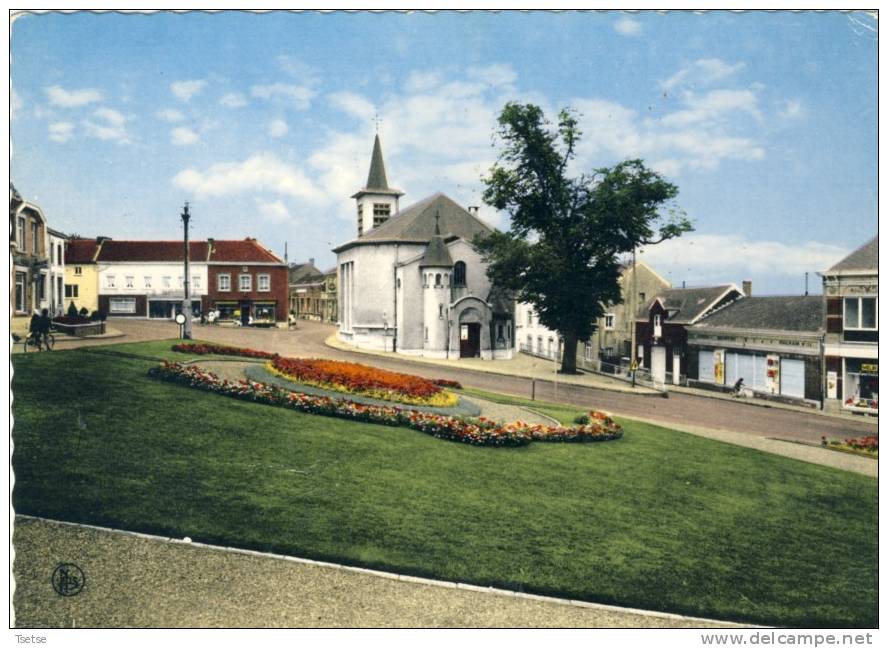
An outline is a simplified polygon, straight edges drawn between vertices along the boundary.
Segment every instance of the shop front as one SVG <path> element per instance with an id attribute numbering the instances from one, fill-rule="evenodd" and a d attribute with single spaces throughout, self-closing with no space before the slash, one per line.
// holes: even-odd
<path id="1" fill-rule="evenodd" d="M 148 304 L 148 317 L 151 319 L 174 319 L 176 315 L 182 311 L 182 300 L 160 299 L 149 299 Z M 200 317 L 201 313 L 201 300 L 192 300 L 192 314 L 196 317 Z"/>
<path id="2" fill-rule="evenodd" d="M 844 358 L 843 400 L 845 408 L 854 411 L 869 411 L 878 410 L 878 359 Z"/>

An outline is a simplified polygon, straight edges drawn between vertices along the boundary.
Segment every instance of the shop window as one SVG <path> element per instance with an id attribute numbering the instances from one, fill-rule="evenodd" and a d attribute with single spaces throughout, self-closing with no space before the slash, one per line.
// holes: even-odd
<path id="1" fill-rule="evenodd" d="M 136 301 L 135 297 L 122 297 L 120 298 L 111 298 L 109 301 L 109 313 L 114 314 L 135 314 L 136 310 Z"/>
<path id="2" fill-rule="evenodd" d="M 845 359 L 845 379 L 844 383 L 845 397 L 846 406 L 871 407 L 878 403 L 878 360 Z"/>

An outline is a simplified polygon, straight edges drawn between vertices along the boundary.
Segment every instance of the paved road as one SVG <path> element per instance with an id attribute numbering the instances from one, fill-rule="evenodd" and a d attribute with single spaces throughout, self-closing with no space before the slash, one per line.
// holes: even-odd
<path id="1" fill-rule="evenodd" d="M 458 380 L 465 386 L 528 397 L 534 388 L 538 399 L 560 402 L 646 420 L 692 428 L 705 428 L 818 443 L 822 437 L 843 437 L 877 434 L 877 427 L 868 422 L 822 415 L 818 413 L 759 407 L 741 403 L 672 392 L 667 398 L 613 392 L 580 386 L 536 380 L 534 387 L 530 379 L 438 366 L 428 366 L 400 359 L 351 353 L 326 346 L 324 340 L 335 330 L 332 325 L 301 321 L 298 330 L 224 328 L 207 326 L 195 326 L 194 338 L 294 355 L 354 360 L 386 368 L 425 376 Z M 125 337 L 114 340 L 71 342 L 58 348 L 71 348 L 75 346 L 140 341 L 177 336 L 178 327 L 174 323 L 139 320 L 109 320 L 109 326 L 125 333 Z"/>
<path id="2" fill-rule="evenodd" d="M 725 624 L 677 617 L 645 615 L 623 609 L 581 606 L 405 580 L 262 555 L 239 553 L 156 538 L 17 517 L 14 531 L 15 627 L 23 628 L 118 627 L 295 627 L 523 627 L 640 628 L 717 627 Z M 52 589 L 50 576 L 60 563 L 74 563 L 85 573 L 85 585 L 79 595 L 62 597 Z"/>

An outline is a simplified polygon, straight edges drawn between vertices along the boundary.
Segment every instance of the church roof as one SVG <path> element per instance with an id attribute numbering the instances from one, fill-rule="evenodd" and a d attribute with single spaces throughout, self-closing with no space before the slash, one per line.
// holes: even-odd
<path id="1" fill-rule="evenodd" d="M 332 250 L 337 253 L 357 245 L 388 243 L 407 243 L 428 244 L 435 235 L 436 223 L 435 213 L 439 214 L 439 227 L 443 238 L 457 237 L 471 242 L 477 234 L 491 234 L 493 229 L 442 193 L 436 193 L 403 210 L 399 213 L 357 239 L 345 243 Z"/>
<path id="2" fill-rule="evenodd" d="M 453 261 L 448 249 L 445 244 L 441 234 L 436 234 L 430 241 L 424 255 L 419 264 L 419 268 L 426 267 L 449 267 L 453 266 Z"/>
<path id="3" fill-rule="evenodd" d="M 403 192 L 388 186 L 385 168 L 378 133 L 375 137 L 371 159 L 371 163 L 366 184 L 359 192 L 352 196 L 353 198 L 365 193 L 371 193 L 403 196 Z"/>

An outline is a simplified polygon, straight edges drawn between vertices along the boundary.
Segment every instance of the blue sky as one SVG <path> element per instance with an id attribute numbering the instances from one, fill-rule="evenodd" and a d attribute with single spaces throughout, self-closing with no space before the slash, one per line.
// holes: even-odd
<path id="1" fill-rule="evenodd" d="M 192 202 L 193 237 L 238 238 L 254 236 L 281 255 L 287 240 L 291 260 L 314 258 L 323 269 L 336 262 L 329 248 L 356 235 L 355 208 L 349 196 L 363 185 L 368 169 L 376 112 L 390 184 L 405 191 L 402 207 L 440 190 L 464 205 L 481 204 L 481 176 L 497 157 L 491 139 L 498 111 L 507 100 L 534 102 L 553 115 L 563 105 L 578 110 L 584 135 L 574 167 L 578 173 L 639 156 L 679 187 L 678 203 L 695 223 L 696 231 L 680 240 L 647 249 L 641 256 L 677 286 L 752 280 L 757 294 L 801 293 L 806 270 L 813 290 L 819 291 L 816 275 L 877 233 L 877 25 L 867 14 L 815 13 L 528 13 L 226 14 L 54 14 L 23 17 L 12 24 L 12 178 L 22 195 L 40 204 L 54 228 L 87 236 L 172 239 L 182 236 L 178 215 L 185 200 Z M 480 215 L 496 226 L 508 227 L 504 217 L 483 204 Z"/>

